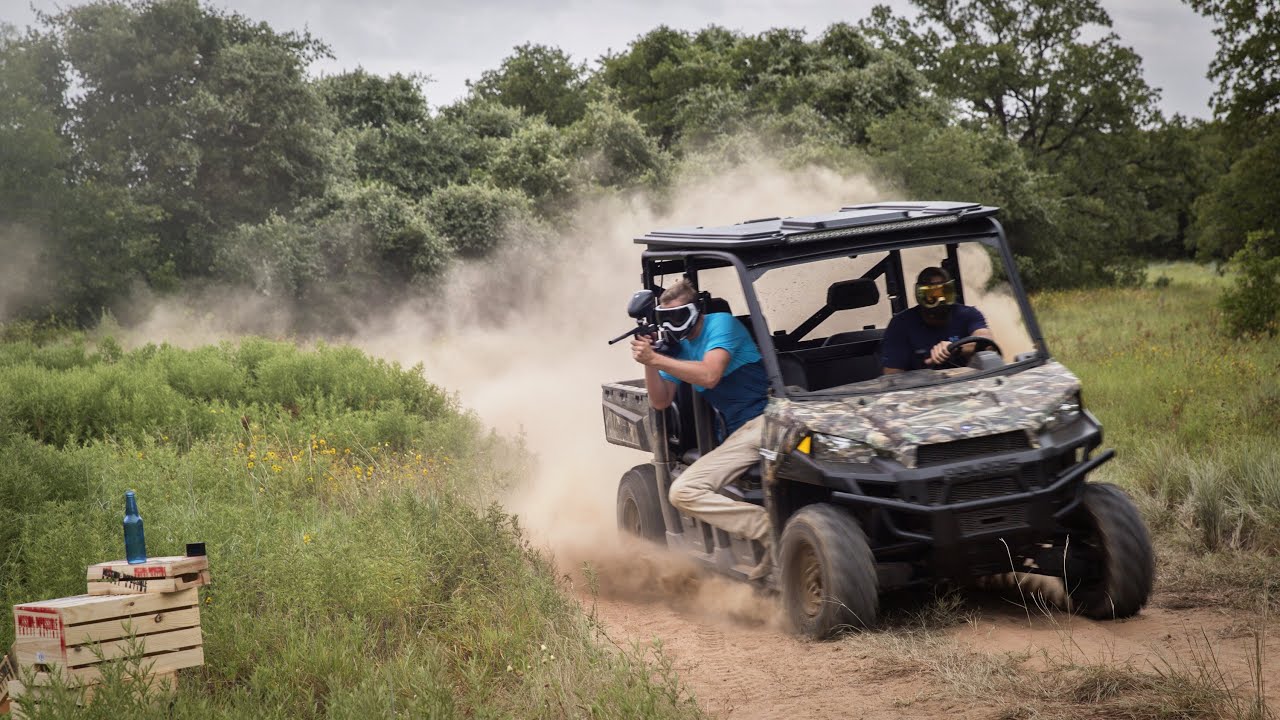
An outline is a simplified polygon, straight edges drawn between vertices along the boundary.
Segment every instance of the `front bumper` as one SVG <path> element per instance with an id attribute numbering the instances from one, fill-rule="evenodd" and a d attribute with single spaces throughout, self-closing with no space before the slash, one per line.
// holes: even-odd
<path id="1" fill-rule="evenodd" d="M 1086 475 L 1115 456 L 1112 450 L 1093 455 L 1103 436 L 1094 417 L 1084 412 L 1080 420 L 1066 427 L 1038 435 L 1038 447 L 948 462 L 921 468 L 906 468 L 896 461 L 878 458 L 867 463 L 851 464 L 817 461 L 802 453 L 791 453 L 779 469 L 779 478 L 828 488 L 831 502 L 849 507 L 859 517 L 878 562 L 887 566 L 897 563 L 900 571 L 888 577 L 963 578 L 1023 568 L 1016 559 L 1023 554 L 1033 554 L 1038 543 L 1055 542 L 1065 531 L 1064 519 L 1078 507 Z"/>

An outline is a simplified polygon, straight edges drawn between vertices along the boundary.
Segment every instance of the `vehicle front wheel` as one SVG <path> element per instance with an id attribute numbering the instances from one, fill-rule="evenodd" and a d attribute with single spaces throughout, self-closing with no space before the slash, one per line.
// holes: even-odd
<path id="1" fill-rule="evenodd" d="M 647 464 L 634 467 L 623 474 L 619 484 L 617 496 L 617 522 L 620 530 L 658 543 L 665 543 L 665 524 L 656 482 L 656 475 L 652 465 Z"/>
<path id="2" fill-rule="evenodd" d="M 823 639 L 844 628 L 868 628 L 874 625 L 878 609 L 878 582 L 874 558 L 860 525 L 850 514 L 832 505 L 816 504 L 801 508 L 788 522 L 781 538 L 779 554 L 782 593 L 785 610 L 796 632 L 815 639 Z"/>
<path id="3" fill-rule="evenodd" d="M 1136 507 L 1127 495 L 1116 486 L 1105 483 L 1090 483 L 1085 485 L 1081 511 L 1077 514 L 1076 533 L 1069 537 L 1065 583 L 1068 589 L 1073 609 L 1088 617 L 1096 619 L 1121 619 L 1137 614 L 1146 603 L 1152 590 L 1155 572 L 1154 553 L 1146 527 Z"/>

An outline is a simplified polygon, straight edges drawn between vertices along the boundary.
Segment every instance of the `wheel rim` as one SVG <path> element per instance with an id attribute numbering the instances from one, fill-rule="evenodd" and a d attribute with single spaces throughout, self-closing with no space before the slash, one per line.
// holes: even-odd
<path id="1" fill-rule="evenodd" d="M 642 530 L 640 514 L 636 503 L 634 499 L 628 498 L 623 507 L 622 528 L 631 533 L 638 536 L 642 536 Z"/>
<path id="2" fill-rule="evenodd" d="M 817 616 L 821 611 L 825 596 L 823 590 L 821 567 L 817 554 L 811 545 L 805 544 L 799 551 L 796 558 L 800 588 L 801 607 L 806 616 L 811 618 Z"/>

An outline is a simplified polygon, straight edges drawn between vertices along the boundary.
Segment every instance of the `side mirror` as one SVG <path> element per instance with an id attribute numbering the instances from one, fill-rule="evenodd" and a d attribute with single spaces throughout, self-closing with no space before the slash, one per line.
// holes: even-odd
<path id="1" fill-rule="evenodd" d="M 627 305 L 627 312 L 628 316 L 634 319 L 641 319 L 645 318 L 649 315 L 656 303 L 656 299 L 652 290 L 645 289 L 634 293 Z"/>

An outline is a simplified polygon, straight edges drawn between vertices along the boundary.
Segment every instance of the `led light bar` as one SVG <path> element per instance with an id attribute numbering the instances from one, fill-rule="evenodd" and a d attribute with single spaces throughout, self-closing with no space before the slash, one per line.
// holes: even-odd
<path id="1" fill-rule="evenodd" d="M 788 244 L 823 240 L 891 231 L 949 224 L 958 222 L 959 214 L 946 214 L 948 215 L 933 216 L 895 222 L 860 226 L 792 235 L 785 238 Z"/>

